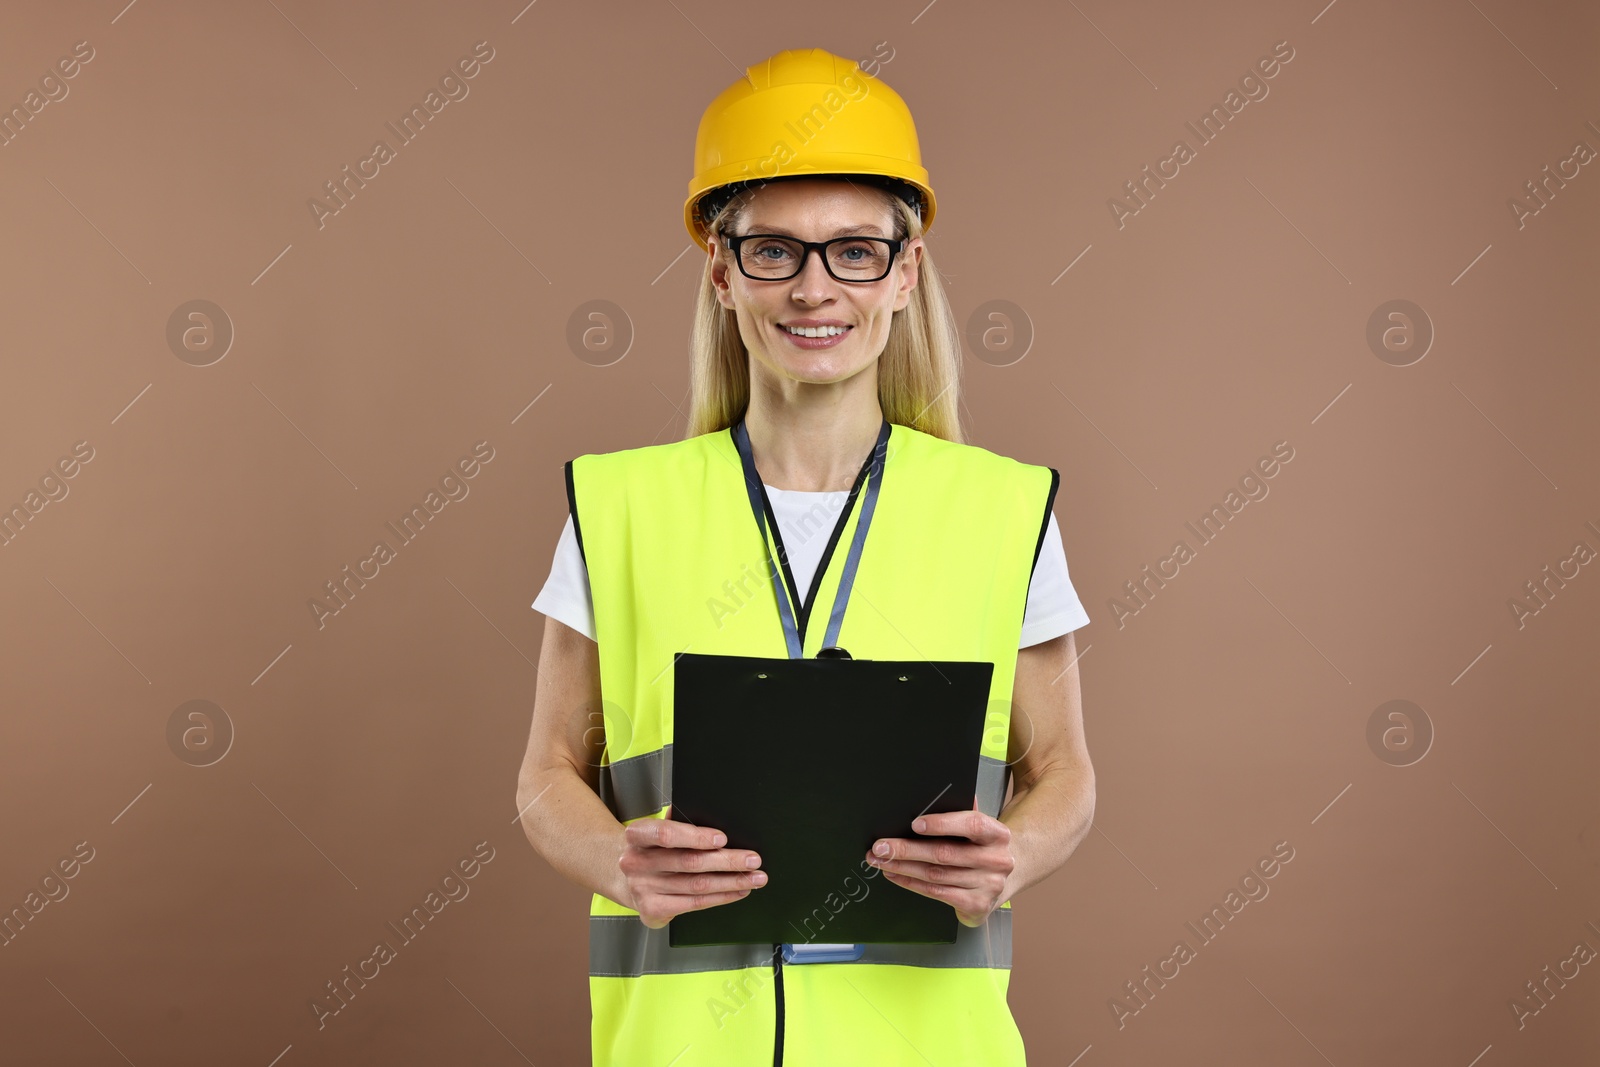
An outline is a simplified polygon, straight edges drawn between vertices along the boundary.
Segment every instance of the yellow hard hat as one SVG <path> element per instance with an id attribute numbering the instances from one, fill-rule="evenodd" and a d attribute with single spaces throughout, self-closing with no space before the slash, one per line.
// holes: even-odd
<path id="1" fill-rule="evenodd" d="M 720 93 L 702 115 L 696 138 L 693 175 L 684 209 L 686 227 L 700 248 L 707 249 L 706 223 L 738 189 L 768 180 L 829 175 L 859 175 L 898 194 L 920 212 L 924 233 L 931 226 L 935 211 L 934 195 L 921 162 L 918 139 L 909 107 L 890 86 L 861 70 L 855 62 L 818 48 L 783 51 L 747 69 L 747 74 Z"/>

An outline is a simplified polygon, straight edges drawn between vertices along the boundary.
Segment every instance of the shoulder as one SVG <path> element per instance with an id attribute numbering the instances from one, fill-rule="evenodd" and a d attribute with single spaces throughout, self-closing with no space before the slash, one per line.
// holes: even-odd
<path id="1" fill-rule="evenodd" d="M 1012 480 L 1030 488 L 1045 486 L 1052 492 L 1060 477 L 1053 468 L 1016 459 L 974 444 L 954 442 L 894 423 L 891 438 L 891 450 L 897 446 L 907 450 L 906 454 L 918 456 L 930 465 L 952 473 L 967 473 L 975 477 Z"/>
<path id="2" fill-rule="evenodd" d="M 585 453 L 567 462 L 568 469 L 594 474 L 650 476 L 677 468 L 707 462 L 718 452 L 736 453 L 729 431 L 726 428 L 671 442 L 641 446 L 602 453 Z"/>

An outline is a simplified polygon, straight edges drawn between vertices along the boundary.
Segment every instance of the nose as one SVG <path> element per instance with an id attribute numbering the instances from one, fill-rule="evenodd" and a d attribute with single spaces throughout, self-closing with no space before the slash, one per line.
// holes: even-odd
<path id="1" fill-rule="evenodd" d="M 805 249 L 800 270 L 791 280 L 794 288 L 792 295 L 809 303 L 819 303 L 829 295 L 828 290 L 838 284 L 827 271 L 821 249 Z"/>

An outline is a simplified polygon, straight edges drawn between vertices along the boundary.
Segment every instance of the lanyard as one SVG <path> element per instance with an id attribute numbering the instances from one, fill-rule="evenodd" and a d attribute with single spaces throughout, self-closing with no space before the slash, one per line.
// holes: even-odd
<path id="1" fill-rule="evenodd" d="M 883 475 L 890 424 L 885 417 L 873 449 L 862 466 L 836 526 L 835 536 L 848 519 L 851 509 L 865 482 L 866 495 L 834 600 L 823 645 L 826 649 L 836 644 L 864 542 L 873 514 Z M 762 533 L 764 548 L 784 630 L 789 658 L 803 658 L 803 638 L 795 617 L 800 604 L 793 605 L 780 574 L 779 564 L 773 560 L 766 540 L 767 518 L 771 513 L 764 486 L 755 465 L 747 431 L 742 416 L 730 431 L 740 455 L 748 494 L 756 522 Z M 813 597 L 831 557 L 831 547 L 818 564 L 812 585 Z M 774 518 L 772 532 L 783 568 L 787 571 L 787 556 Z"/>

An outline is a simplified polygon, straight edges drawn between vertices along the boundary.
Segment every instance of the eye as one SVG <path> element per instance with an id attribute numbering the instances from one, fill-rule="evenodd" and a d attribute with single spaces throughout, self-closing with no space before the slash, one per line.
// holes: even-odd
<path id="1" fill-rule="evenodd" d="M 769 259 L 771 261 L 777 261 L 793 255 L 792 249 L 784 243 L 768 240 L 755 243 L 748 253 L 753 257 Z"/>

